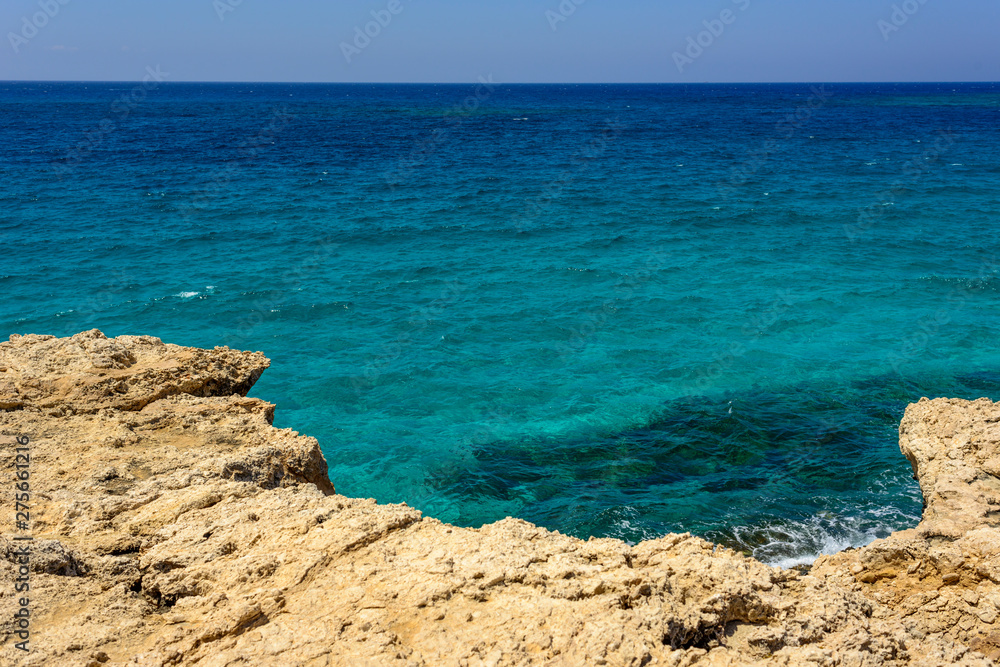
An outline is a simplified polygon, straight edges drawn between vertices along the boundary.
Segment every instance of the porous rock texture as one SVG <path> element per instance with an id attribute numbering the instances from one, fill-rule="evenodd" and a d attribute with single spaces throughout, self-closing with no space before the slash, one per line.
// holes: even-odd
<path id="1" fill-rule="evenodd" d="M 178 347 L 144 335 L 108 339 L 96 329 L 64 339 L 26 334 L 0 344 L 0 442 L 11 471 L 16 437 L 29 437 L 31 454 L 30 652 L 17 650 L 12 617 L 19 606 L 13 583 L 18 569 L 12 475 L 6 475 L 0 508 L 0 665 L 348 665 L 352 666 L 607 665 L 986 665 L 1000 655 L 1000 532 L 1000 404 L 941 399 L 910 405 L 900 427 L 900 444 L 923 488 L 926 507 L 921 525 L 858 549 L 819 559 L 809 571 L 779 570 L 689 535 L 670 535 L 633 546 L 609 538 L 581 541 L 512 518 L 474 530 L 449 526 L 406 506 L 336 496 L 316 440 L 271 425 L 274 406 L 245 395 L 269 363 L 260 353 Z"/>

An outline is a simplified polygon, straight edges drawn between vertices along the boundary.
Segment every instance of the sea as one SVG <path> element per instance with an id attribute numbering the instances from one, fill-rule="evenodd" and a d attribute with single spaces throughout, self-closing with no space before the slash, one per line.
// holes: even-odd
<path id="1" fill-rule="evenodd" d="M 278 405 L 274 425 L 318 438 L 338 493 L 410 505 L 442 521 L 475 528 L 511 516 L 577 537 L 611 537 L 633 542 L 688 531 L 776 565 L 792 566 L 917 525 L 921 493 L 898 446 L 898 426 L 907 405 L 923 397 L 1000 398 L 1000 84 L 506 85 L 485 77 L 462 85 L 226 84 L 144 83 L 0 82 L 0 334 L 146 334 L 180 345 L 260 350 L 273 362 L 250 394 Z"/>

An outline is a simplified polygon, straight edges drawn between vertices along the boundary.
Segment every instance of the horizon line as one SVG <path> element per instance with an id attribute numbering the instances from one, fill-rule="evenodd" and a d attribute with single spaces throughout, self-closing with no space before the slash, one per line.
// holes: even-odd
<path id="1" fill-rule="evenodd" d="M 696 81 L 689 82 L 667 81 L 658 82 L 652 81 L 613 82 L 609 81 L 575 82 L 560 81 L 538 82 L 492 82 L 500 86 L 556 85 L 685 85 L 817 85 L 896 84 L 1000 84 L 1000 81 L 980 80 L 895 80 L 839 81 L 802 80 L 798 81 Z M 175 80 L 159 82 L 159 85 L 181 84 L 296 85 L 454 85 L 459 86 L 478 85 L 478 82 L 432 81 L 290 81 L 224 80 Z M 134 83 L 142 81 L 135 79 L 0 79 L 0 83 Z"/>

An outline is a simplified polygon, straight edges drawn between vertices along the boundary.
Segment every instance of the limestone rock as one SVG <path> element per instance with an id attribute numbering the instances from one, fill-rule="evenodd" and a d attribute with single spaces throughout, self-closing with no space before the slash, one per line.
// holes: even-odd
<path id="1" fill-rule="evenodd" d="M 10 634 L 17 597 L 8 583 L 0 589 L 0 663 L 14 665 L 470 665 L 987 665 L 1000 651 L 1000 544 L 997 521 L 1000 498 L 1000 404 L 941 399 L 910 405 L 901 427 L 900 447 L 915 467 L 928 506 L 920 526 L 863 548 L 820 559 L 809 572 L 776 569 L 689 535 L 670 535 L 633 546 L 611 539 L 577 540 L 512 518 L 474 530 L 449 526 L 407 507 L 336 495 L 316 440 L 272 426 L 274 406 L 245 395 L 269 363 L 260 353 L 181 348 L 147 337 L 107 338 L 95 330 L 65 339 L 17 335 L 0 346 L 0 443 L 9 453 L 17 436 L 30 436 L 33 552 L 31 558 L 31 652 L 18 651 Z M 16 532 L 0 535 L 0 581 L 11 582 L 18 573 Z M 0 531 L 14 526 L 13 505 L 0 506 Z"/>
<path id="2" fill-rule="evenodd" d="M 158 399 L 179 394 L 203 396 L 245 395 L 270 363 L 262 354 L 242 352 L 221 348 L 210 351 L 165 344 L 159 339 L 147 336 L 124 336 L 110 340 L 96 329 L 64 339 L 35 335 L 13 335 L 0 346 L 0 410 L 11 410 L 31 406 L 54 415 L 97 412 L 105 408 L 126 411 L 135 411 Z"/>

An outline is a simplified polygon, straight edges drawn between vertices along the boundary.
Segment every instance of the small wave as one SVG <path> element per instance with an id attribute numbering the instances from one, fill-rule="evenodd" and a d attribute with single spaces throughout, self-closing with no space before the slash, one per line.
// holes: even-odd
<path id="1" fill-rule="evenodd" d="M 190 299 L 198 296 L 203 293 L 199 291 L 183 291 L 172 295 L 174 297 L 185 299 Z M 216 290 L 216 286 L 210 285 L 205 287 L 206 295 L 211 294 Z"/>
<path id="2" fill-rule="evenodd" d="M 737 527 L 732 532 L 735 543 L 727 545 L 749 552 L 754 558 L 772 566 L 787 568 L 812 565 L 821 555 L 832 555 L 849 548 L 863 547 L 878 539 L 887 537 L 899 527 L 901 516 L 894 512 L 892 516 L 872 516 L 864 517 L 839 515 L 831 512 L 822 512 L 810 518 L 800 521 L 785 521 L 749 528 Z"/>
<path id="3" fill-rule="evenodd" d="M 936 275 L 922 276 L 919 280 L 946 287 L 959 291 L 984 291 L 988 290 L 993 291 L 997 289 L 1000 279 L 995 275 L 989 274 L 976 277 L 949 277 Z"/>

